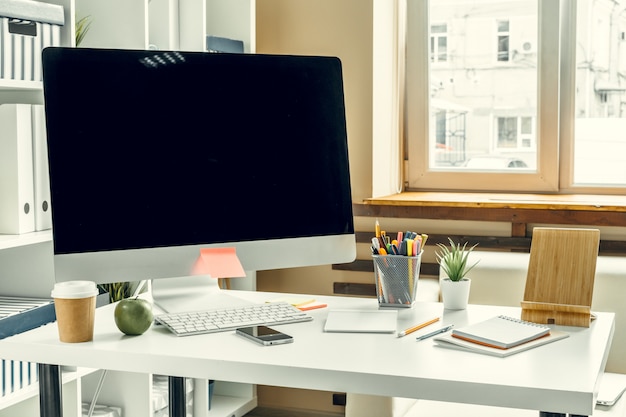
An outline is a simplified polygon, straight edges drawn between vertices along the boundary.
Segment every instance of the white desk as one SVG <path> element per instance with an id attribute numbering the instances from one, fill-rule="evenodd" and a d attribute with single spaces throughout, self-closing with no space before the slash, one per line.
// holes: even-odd
<path id="1" fill-rule="evenodd" d="M 126 337 L 119 332 L 113 321 L 113 305 L 98 309 L 94 342 L 67 345 L 58 341 L 56 323 L 0 341 L 0 351 L 3 358 L 43 363 L 200 378 L 256 384 L 479 404 L 585 415 L 592 415 L 597 389 L 596 382 L 605 365 L 614 328 L 614 313 L 600 313 L 590 328 L 558 327 L 569 332 L 571 337 L 505 359 L 435 347 L 431 339 L 417 343 L 412 335 L 400 339 L 394 334 L 358 334 L 324 333 L 323 328 L 328 309 L 310 310 L 315 321 L 276 327 L 295 337 L 294 344 L 263 347 L 229 332 L 178 338 L 161 328 L 152 328 L 142 336 Z M 520 310 L 516 308 L 472 305 L 465 311 L 443 311 L 441 303 L 417 303 L 413 309 L 400 311 L 398 328 L 403 329 L 442 314 L 442 323 L 460 326 L 502 313 L 519 318 Z M 326 301 L 330 308 L 378 309 L 376 299 L 315 296 L 317 300 Z M 237 296 L 261 302 L 276 296 L 275 294 L 236 291 Z"/>

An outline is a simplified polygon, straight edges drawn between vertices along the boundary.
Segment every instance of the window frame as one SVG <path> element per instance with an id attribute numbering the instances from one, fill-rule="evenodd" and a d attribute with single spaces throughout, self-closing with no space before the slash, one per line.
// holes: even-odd
<path id="1" fill-rule="evenodd" d="M 563 152 L 559 136 L 559 115 L 563 112 L 559 107 L 559 71 L 553 70 L 560 67 L 561 14 L 561 0 L 538 0 L 538 94 L 537 117 L 535 121 L 536 145 L 538 156 L 536 172 L 500 172 L 496 174 L 483 172 L 457 172 L 429 167 L 429 133 L 432 129 L 429 125 L 429 71 L 423 71 L 430 63 L 429 9 L 427 0 L 407 0 L 407 16 L 410 16 L 411 24 L 406 25 L 407 45 L 411 45 L 406 51 L 406 74 L 412 74 L 405 79 L 406 91 L 406 112 L 412 117 L 404 117 L 405 147 L 405 163 L 404 190 L 454 190 L 536 192 L 560 192 L 559 173 L 562 175 L 563 166 L 559 166 L 559 152 Z"/>

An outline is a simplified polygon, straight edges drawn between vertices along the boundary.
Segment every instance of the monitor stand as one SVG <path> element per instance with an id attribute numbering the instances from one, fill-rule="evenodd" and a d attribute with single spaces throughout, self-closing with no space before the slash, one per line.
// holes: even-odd
<path id="1" fill-rule="evenodd" d="M 218 285 L 218 280 L 207 275 L 196 275 L 161 279 L 155 279 L 151 281 L 151 293 L 154 304 L 159 308 L 168 313 L 229 308 L 252 304 L 250 302 L 230 295 L 223 292 Z"/>

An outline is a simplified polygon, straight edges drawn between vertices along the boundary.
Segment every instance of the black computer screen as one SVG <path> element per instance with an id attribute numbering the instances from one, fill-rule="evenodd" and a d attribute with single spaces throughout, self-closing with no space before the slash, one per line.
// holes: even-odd
<path id="1" fill-rule="evenodd" d="M 64 48 L 46 48 L 43 60 L 54 244 L 55 255 L 75 253 L 318 236 L 354 233 L 353 227 L 341 61 L 328 57 Z"/>

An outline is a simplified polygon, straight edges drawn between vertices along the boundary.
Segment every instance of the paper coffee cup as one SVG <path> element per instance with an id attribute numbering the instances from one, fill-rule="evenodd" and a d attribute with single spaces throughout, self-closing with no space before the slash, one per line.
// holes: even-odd
<path id="1" fill-rule="evenodd" d="M 66 282 L 56 283 L 52 291 L 51 295 L 54 300 L 59 336 L 61 341 L 71 343 L 84 342 L 93 340 L 93 334 L 96 302 L 96 298 L 98 291 L 95 282 L 89 281 L 68 281 Z"/>

